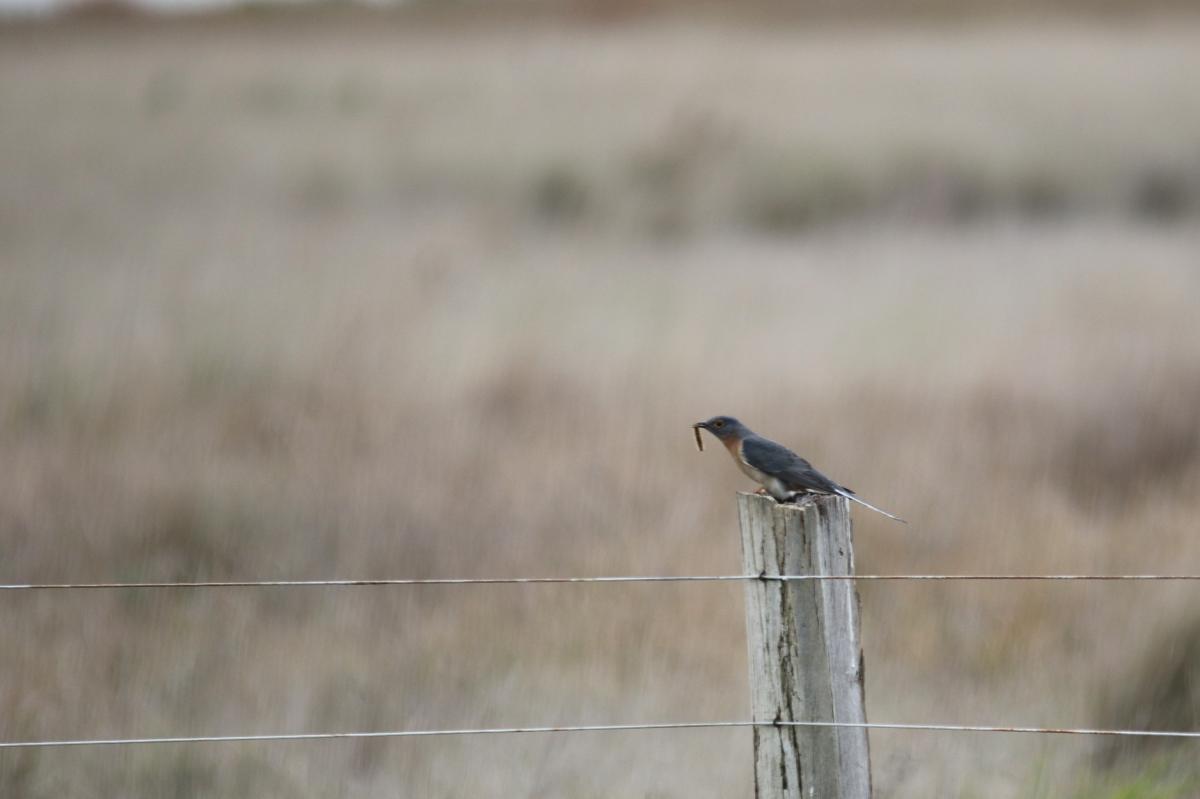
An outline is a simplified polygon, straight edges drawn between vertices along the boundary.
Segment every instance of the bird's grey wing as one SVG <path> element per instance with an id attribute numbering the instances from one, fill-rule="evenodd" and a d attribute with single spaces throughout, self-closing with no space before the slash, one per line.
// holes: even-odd
<path id="1" fill-rule="evenodd" d="M 836 493 L 840 490 L 846 490 L 818 471 L 806 460 L 777 442 L 757 436 L 752 436 L 745 439 L 742 446 L 742 456 L 746 463 L 752 467 L 780 479 L 789 489 L 830 493 Z"/>

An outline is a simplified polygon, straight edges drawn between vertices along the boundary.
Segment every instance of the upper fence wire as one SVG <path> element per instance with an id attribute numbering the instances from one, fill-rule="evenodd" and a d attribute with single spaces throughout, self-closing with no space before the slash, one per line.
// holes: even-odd
<path id="1" fill-rule="evenodd" d="M 788 575 L 735 574 L 730 575 L 649 575 L 573 577 L 424 578 L 372 579 L 248 580 L 191 581 L 14 583 L 0 584 L 0 590 L 129 589 L 186 589 L 219 588 L 415 586 L 458 585 L 531 584 L 728 582 L 747 581 L 1069 581 L 1199 581 L 1200 575 L 1188 574 L 893 574 Z"/>

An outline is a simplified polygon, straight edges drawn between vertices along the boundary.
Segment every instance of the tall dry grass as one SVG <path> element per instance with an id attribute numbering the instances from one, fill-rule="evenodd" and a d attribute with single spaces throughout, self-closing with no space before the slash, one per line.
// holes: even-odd
<path id="1" fill-rule="evenodd" d="M 0 577 L 3 581 L 448 576 L 734 572 L 739 561 L 731 492 L 745 485 L 719 452 L 694 453 L 687 425 L 714 412 L 735 413 L 914 524 L 857 516 L 863 572 L 1188 572 L 1200 567 L 1195 525 L 1200 481 L 1200 278 L 1192 186 L 1200 125 L 1196 27 L 765 31 L 682 27 L 424 32 L 318 30 L 21 28 L 0 33 L 0 258 Z M 740 718 L 747 713 L 740 588 L 721 584 L 6 595 L 1 598 L 0 739 Z M 0 756 L 0 794 L 7 796 L 748 796 L 749 736 L 733 731 L 421 741 L 26 751 Z M 863 586 L 869 716 L 878 720 L 1085 725 L 1166 633 L 1194 618 L 1194 589 L 1172 585 L 885 585 Z M 1061 796 L 1094 777 L 1089 741 L 878 734 L 872 739 L 876 786 L 886 796 Z M 1053 187 L 1050 209 L 1018 202 L 1023 178 Z M 1146 204 L 1145 181 L 1161 173 L 1173 201 Z"/>

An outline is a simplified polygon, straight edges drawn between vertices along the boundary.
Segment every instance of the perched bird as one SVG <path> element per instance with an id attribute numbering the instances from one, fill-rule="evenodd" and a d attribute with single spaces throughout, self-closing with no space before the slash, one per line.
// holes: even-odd
<path id="1" fill-rule="evenodd" d="M 899 522 L 908 522 L 856 497 L 852 490 L 835 482 L 817 470 L 806 460 L 782 445 L 756 434 L 735 418 L 727 416 L 718 416 L 693 425 L 698 445 L 701 441 L 698 430 L 707 430 L 723 443 L 743 473 L 762 486 L 760 493 L 767 493 L 780 503 L 790 501 L 804 493 L 841 496 Z"/>

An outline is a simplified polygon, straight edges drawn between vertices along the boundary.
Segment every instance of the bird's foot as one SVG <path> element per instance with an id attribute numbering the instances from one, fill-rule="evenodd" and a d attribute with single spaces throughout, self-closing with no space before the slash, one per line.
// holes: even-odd
<path id="1" fill-rule="evenodd" d="M 767 489 L 759 487 L 761 488 L 757 489 L 754 493 L 758 495 L 766 495 L 768 494 Z"/>

